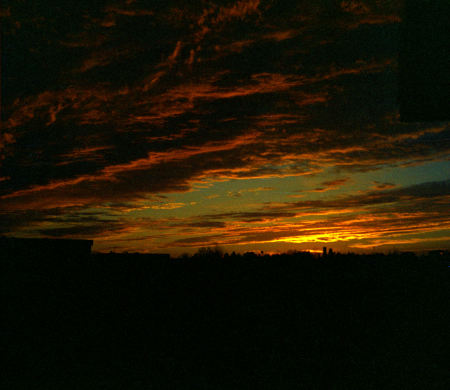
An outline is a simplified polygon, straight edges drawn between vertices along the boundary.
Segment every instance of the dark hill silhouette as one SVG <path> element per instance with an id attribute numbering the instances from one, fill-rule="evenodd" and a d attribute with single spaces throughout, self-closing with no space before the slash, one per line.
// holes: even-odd
<path id="1" fill-rule="evenodd" d="M 2 389 L 76 389 L 105 388 L 110 389 L 388 389 L 440 389 L 448 384 L 447 356 L 449 344 L 449 252 L 439 251 L 420 256 L 410 253 L 363 255 L 331 253 L 324 256 L 301 252 L 272 256 L 260 254 L 230 255 L 214 250 L 202 250 L 197 255 L 174 259 L 161 255 L 119 254 L 92 254 L 82 267 L 58 273 L 9 268 L 3 273 L 2 288 L 3 301 L 2 354 L 7 362 L 3 364 Z"/>

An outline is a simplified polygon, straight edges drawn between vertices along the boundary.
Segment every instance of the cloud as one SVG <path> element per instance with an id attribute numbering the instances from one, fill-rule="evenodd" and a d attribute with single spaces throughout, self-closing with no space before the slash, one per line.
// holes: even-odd
<path id="1" fill-rule="evenodd" d="M 0 161 L 4 159 L 6 157 L 7 149 L 9 144 L 13 144 L 15 141 L 13 135 L 7 132 L 2 133 L 4 134 L 0 134 Z"/>
<path id="2" fill-rule="evenodd" d="M 219 219 L 232 220 L 242 222 L 252 222 L 273 221 L 278 220 L 284 218 L 288 218 L 296 216 L 296 214 L 292 212 L 282 211 L 257 211 L 239 212 L 235 212 L 216 214 L 208 214 L 199 216 L 199 218 L 209 219 L 213 219 L 215 220 Z"/>
<path id="3" fill-rule="evenodd" d="M 10 226 L 17 230 L 20 225 L 25 233 L 28 226 L 38 224 L 40 235 L 64 237 L 70 236 L 83 237 L 87 236 L 108 239 L 128 237 L 128 242 L 132 242 L 134 234 L 147 232 L 147 236 L 171 239 L 167 242 L 156 244 L 161 248 L 182 248 L 217 244 L 226 246 L 231 245 L 265 244 L 279 242 L 300 244 L 305 243 L 325 243 L 346 242 L 349 248 L 365 248 L 397 242 L 431 242 L 433 237 L 420 236 L 450 228 L 448 205 L 450 181 L 424 183 L 412 186 L 383 190 L 376 190 L 336 199 L 303 201 L 277 204 L 269 203 L 254 211 L 205 214 L 187 218 L 140 219 L 134 222 L 124 219 L 123 213 L 106 212 L 88 213 L 81 208 L 72 207 L 70 212 L 57 208 L 39 211 L 10 211 Z M 419 234 L 418 241 L 402 237 L 412 234 Z M 155 235 L 148 234 L 150 228 L 166 233 Z"/>
<path id="4" fill-rule="evenodd" d="M 323 192 L 336 189 L 347 183 L 350 179 L 351 178 L 340 178 L 342 179 L 337 179 L 329 181 L 325 181 L 321 183 L 320 187 L 315 188 L 313 191 L 316 192 Z"/>
<path id="5" fill-rule="evenodd" d="M 210 221 L 188 222 L 190 221 L 173 223 L 172 222 L 171 227 L 175 227 L 194 228 L 219 228 L 221 229 L 226 227 L 227 226 L 225 222 L 221 221 L 214 221 L 208 220 Z"/>
<path id="6" fill-rule="evenodd" d="M 258 188 L 241 189 L 243 190 L 233 191 L 228 191 L 228 193 L 227 193 L 229 197 L 236 198 L 241 197 L 243 194 L 248 193 L 258 193 L 264 191 L 269 191 L 273 190 L 273 187 L 256 187 Z"/>
<path id="7" fill-rule="evenodd" d="M 299 210 L 297 211 L 312 209 L 316 210 L 323 209 L 336 209 L 350 207 L 371 207 L 382 204 L 408 202 L 412 201 L 417 202 L 425 200 L 430 201 L 434 199 L 442 199 L 450 196 L 450 181 L 428 182 L 407 187 L 403 187 L 386 190 L 377 191 L 370 191 L 361 195 L 351 195 L 329 200 L 307 200 L 272 206 L 268 204 L 268 209 L 280 209 Z"/>
<path id="8" fill-rule="evenodd" d="M 185 206 L 185 204 L 180 202 L 178 203 L 167 203 L 156 205 L 148 206 L 148 208 L 162 210 L 170 210 L 180 208 Z"/>
<path id="9" fill-rule="evenodd" d="M 366 1 L 346 0 L 340 2 L 340 7 L 344 13 L 352 16 L 347 22 L 347 28 L 354 29 L 362 25 L 369 24 L 380 24 L 399 23 L 401 20 L 399 13 L 400 13 L 400 2 L 392 2 L 382 5 L 378 2 L 372 1 Z"/>
<path id="10" fill-rule="evenodd" d="M 372 183 L 375 187 L 358 196 L 343 192 L 354 174 L 445 160 L 450 152 L 448 123 L 406 124 L 399 122 L 396 99 L 399 4 L 378 1 L 300 2 L 242 0 L 225 4 L 214 1 L 205 3 L 166 1 L 157 7 L 147 2 L 106 2 L 49 7 L 35 4 L 32 16 L 23 3 L 11 4 L 1 17 L 8 43 L 2 50 L 5 58 L 0 149 L 1 179 L 0 194 L 2 215 L 14 215 L 47 234 L 77 235 L 76 226 L 55 226 L 55 209 L 79 210 L 108 207 L 110 219 L 112 211 L 129 214 L 179 208 L 182 214 L 191 202 L 210 197 L 201 193 L 198 199 L 156 199 L 161 193 L 186 193 L 217 181 L 270 179 L 279 181 L 290 176 L 304 179 L 322 173 L 324 181 L 314 189 L 317 193 L 341 188 L 342 198 L 317 200 L 313 191 L 299 202 L 284 202 L 278 198 L 263 210 L 232 213 L 206 221 L 219 230 L 229 220 L 250 225 L 276 222 L 280 227 L 271 238 L 296 237 L 302 229 L 282 225 L 299 214 L 326 218 L 343 210 L 367 212 L 390 202 L 401 210 L 409 203 L 430 210 L 423 199 L 438 200 L 421 186 L 422 198 L 391 183 Z M 271 187 L 244 184 L 225 189 L 216 200 L 208 198 L 207 208 L 228 200 L 226 194 L 246 200 Z M 221 236 L 231 242 L 258 241 L 258 233 L 270 240 L 270 231 L 244 231 L 242 238 Z M 82 221 L 89 233 L 96 234 L 97 222 Z M 185 229 L 201 230 L 203 221 L 189 221 L 195 224 Z M 15 225 L 10 221 L 12 230 L 26 228 L 26 223 Z"/>
<path id="11" fill-rule="evenodd" d="M 204 9 L 202 14 L 198 21 L 198 25 L 202 27 L 205 25 L 215 25 L 223 23 L 228 22 L 234 19 L 239 19 L 243 20 L 249 15 L 254 14 L 258 12 L 258 8 L 260 4 L 260 0 L 239 0 L 230 6 L 226 6 L 218 7 L 215 5 L 208 9 Z"/>
<path id="12" fill-rule="evenodd" d="M 378 181 L 373 181 L 374 189 L 379 190 L 383 190 L 390 189 L 395 187 L 395 184 L 391 183 L 380 182 Z"/>
<path id="13" fill-rule="evenodd" d="M 442 182 L 429 182 L 411 186 L 381 191 L 379 190 L 332 200 L 306 201 L 270 206 L 270 204 L 263 210 L 253 212 L 204 215 L 196 217 L 205 221 L 206 225 L 209 220 L 214 221 L 209 227 L 224 227 L 216 222 L 234 221 L 221 235 L 215 234 L 197 236 L 174 240 L 171 244 L 175 246 L 201 246 L 213 241 L 221 245 L 247 245 L 251 243 L 266 243 L 275 242 L 306 243 L 347 242 L 348 247 L 365 248 L 388 244 L 394 245 L 401 242 L 432 242 L 434 237 L 425 235 L 450 228 L 450 221 L 447 210 L 450 196 L 450 181 Z M 316 219 L 316 215 L 322 215 L 326 218 Z M 407 238 L 412 234 L 416 234 L 415 238 Z M 188 234 L 196 234 L 193 230 Z"/>

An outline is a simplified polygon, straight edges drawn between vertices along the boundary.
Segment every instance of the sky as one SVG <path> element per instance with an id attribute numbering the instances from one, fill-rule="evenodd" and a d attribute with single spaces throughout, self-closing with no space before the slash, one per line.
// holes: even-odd
<path id="1" fill-rule="evenodd" d="M 94 239 L 94 251 L 133 251 L 179 254 L 196 252 L 200 247 L 218 246 L 227 252 L 263 251 L 273 253 L 295 250 L 319 251 L 324 246 L 343 252 L 450 249 L 450 122 L 401 122 L 398 107 L 398 56 L 402 7 L 401 1 L 259 0 L 219 1 L 210 0 L 120 1 L 34 1 L 14 0 L 1 9 L 2 86 L 0 148 L 0 235 L 19 237 L 76 238 Z"/>

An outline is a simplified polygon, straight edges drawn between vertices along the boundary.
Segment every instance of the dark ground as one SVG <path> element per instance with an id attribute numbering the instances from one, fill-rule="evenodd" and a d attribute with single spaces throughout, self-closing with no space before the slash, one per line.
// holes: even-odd
<path id="1" fill-rule="evenodd" d="M 448 253 L 417 257 L 411 254 L 384 256 L 337 255 L 320 257 L 305 254 L 265 257 L 251 255 L 220 258 L 211 253 L 184 260 L 150 260 L 138 255 L 94 255 L 83 265 L 40 267 L 2 267 L 2 307 L 1 354 L 4 358 L 0 386 L 4 389 L 352 389 L 449 389 L 448 353 L 450 344 L 449 278 L 450 260 Z M 62 254 L 57 260 L 61 265 L 65 259 Z"/>

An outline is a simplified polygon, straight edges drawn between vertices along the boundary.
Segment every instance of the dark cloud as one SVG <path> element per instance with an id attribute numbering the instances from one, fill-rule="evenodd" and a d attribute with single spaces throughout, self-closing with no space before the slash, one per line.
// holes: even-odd
<path id="1" fill-rule="evenodd" d="M 295 216 L 295 213 L 290 212 L 278 211 L 251 211 L 247 212 L 236 212 L 217 214 L 210 214 L 202 215 L 198 218 L 212 219 L 229 219 L 242 222 L 258 222 L 268 220 L 274 220 L 283 218 L 287 218 Z"/>
<path id="2" fill-rule="evenodd" d="M 374 181 L 373 184 L 374 184 L 374 188 L 378 190 L 384 190 L 388 189 L 396 187 L 395 186 L 395 184 L 391 183 L 380 182 L 378 181 Z"/>
<path id="3" fill-rule="evenodd" d="M 77 207 L 67 207 L 42 210 L 28 210 L 4 211 L 0 212 L 0 220 L 2 221 L 0 229 L 0 234 L 8 234 L 12 232 L 27 236 L 33 236 L 37 235 L 41 236 L 62 237 L 95 237 L 125 230 L 128 223 L 118 220 L 118 217 L 104 212 L 85 211 Z"/>
<path id="4" fill-rule="evenodd" d="M 81 237 L 96 237 L 99 235 L 111 234 L 113 232 L 117 230 L 122 230 L 124 226 L 118 227 L 113 225 L 115 224 L 107 223 L 109 224 L 95 224 L 91 225 L 87 224 L 77 224 L 76 226 L 66 227 L 49 228 L 43 229 L 37 231 L 44 236 L 55 237 L 72 237 L 76 236 Z"/>
<path id="5" fill-rule="evenodd" d="M 399 33 L 399 6 L 396 2 L 362 1 L 302 1 L 294 2 L 255 0 L 190 2 L 186 0 L 113 2 L 97 1 L 68 3 L 35 1 L 32 5 L 17 1 L 11 3 L 2 14 L 2 131 L 0 137 L 1 179 L 0 183 L 1 211 L 13 230 L 31 224 L 55 222 L 54 208 L 109 207 L 125 213 L 133 208 L 133 202 L 142 202 L 162 193 L 190 191 L 194 182 L 205 179 L 216 180 L 270 178 L 316 174 L 332 167 L 346 178 L 352 170 L 360 172 L 443 159 L 450 151 L 448 123 L 404 124 L 399 121 L 396 108 L 397 44 Z M 339 208 L 338 203 L 352 207 L 383 203 L 388 199 L 405 199 L 406 193 L 377 184 L 378 188 L 360 198 L 349 196 L 339 200 L 299 202 L 285 207 L 310 208 Z M 228 214 L 227 219 L 251 222 L 293 217 L 294 211 L 264 211 Z M 39 227 L 39 233 L 51 235 L 77 235 L 83 228 L 70 227 Z M 102 220 L 71 221 L 85 227 L 87 235 L 100 233 Z M 191 228 L 222 228 L 221 221 L 194 222 Z M 315 191 L 324 191 L 346 184 L 325 180 Z M 230 194 L 238 198 L 243 192 L 232 190 Z M 13 223 L 9 213 L 16 213 L 17 224 Z"/>
<path id="6" fill-rule="evenodd" d="M 320 184 L 320 187 L 318 187 L 313 190 L 315 192 L 323 192 L 341 187 L 343 185 L 348 182 L 351 178 L 340 178 L 342 179 L 337 179 L 329 181 L 325 181 Z"/>
<path id="7" fill-rule="evenodd" d="M 328 200 L 316 200 L 292 202 L 281 206 L 279 205 L 272 206 L 268 205 L 269 208 L 297 210 L 312 209 L 316 210 L 327 209 L 339 209 L 349 207 L 363 207 L 372 206 L 389 203 L 399 203 L 412 201 L 417 202 L 424 200 L 431 202 L 434 200 L 444 199 L 450 195 L 450 180 L 436 182 L 428 182 L 406 187 L 397 188 L 380 191 L 370 191 L 364 194 L 360 195 L 343 196 L 336 199 Z"/>
<path id="8" fill-rule="evenodd" d="M 196 246 L 200 245 L 213 243 L 223 237 L 224 236 L 216 235 L 204 235 L 206 236 L 196 237 L 192 237 L 175 240 L 175 241 L 171 243 L 171 245 L 180 246 Z"/>
<path id="9" fill-rule="evenodd" d="M 206 221 L 202 222 L 198 222 L 190 224 L 189 224 L 186 226 L 197 228 L 197 227 L 202 228 L 223 228 L 227 225 L 223 222 L 219 221 Z M 172 226 L 176 226 L 178 225 L 174 225 Z"/>

